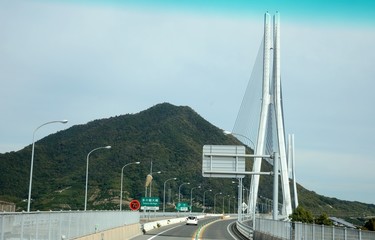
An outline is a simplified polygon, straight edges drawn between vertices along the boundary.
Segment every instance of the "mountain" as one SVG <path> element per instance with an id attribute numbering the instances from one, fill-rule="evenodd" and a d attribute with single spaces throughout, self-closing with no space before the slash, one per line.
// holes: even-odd
<path id="1" fill-rule="evenodd" d="M 202 147 L 207 144 L 218 145 L 242 145 L 234 138 L 224 134 L 222 130 L 212 125 L 189 107 L 162 103 L 135 114 L 129 114 L 97 120 L 81 125 L 77 125 L 50 135 L 36 142 L 35 147 L 31 210 L 83 209 L 84 203 L 87 156 L 90 151 L 99 147 L 110 145 L 112 149 L 99 149 L 91 153 L 89 157 L 88 192 L 88 209 L 119 209 L 119 204 L 121 168 L 128 163 L 140 161 L 139 165 L 130 165 L 124 168 L 124 200 L 139 199 L 144 196 L 146 175 L 151 171 L 151 161 L 153 173 L 152 196 L 163 196 L 164 184 L 167 179 L 177 177 L 176 181 L 167 181 L 167 198 L 176 203 L 178 197 L 178 190 L 182 183 L 190 182 L 190 186 L 184 185 L 181 189 L 184 201 L 190 200 L 191 188 L 201 184 L 203 189 L 195 189 L 194 193 L 201 203 L 205 190 L 212 189 L 212 192 L 206 192 L 206 204 L 213 206 L 213 195 L 222 191 L 227 198 L 224 202 L 228 203 L 229 195 L 234 197 L 237 193 L 237 185 L 235 179 L 217 178 L 203 178 L 201 169 L 202 155 Z M 18 211 L 26 209 L 28 193 L 31 151 L 31 144 L 20 151 L 0 154 L 0 200 L 16 202 Z M 317 215 L 323 212 L 337 216 L 349 216 L 375 215 L 375 205 L 344 201 L 319 195 L 298 185 L 300 204 Z M 272 177 L 262 177 L 259 194 L 267 198 L 272 198 Z M 269 170 L 273 168 L 264 161 L 262 169 Z M 244 184 L 249 187 L 249 177 L 245 177 Z M 247 167 L 250 171 L 252 162 L 248 161 Z"/>

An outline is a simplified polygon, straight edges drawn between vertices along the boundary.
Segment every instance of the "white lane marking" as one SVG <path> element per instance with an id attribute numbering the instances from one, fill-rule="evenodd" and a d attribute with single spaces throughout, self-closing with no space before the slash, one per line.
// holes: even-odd
<path id="1" fill-rule="evenodd" d="M 148 240 L 155 239 L 153 238 L 157 237 L 162 234 L 173 229 L 182 226 L 180 225 L 173 227 L 166 230 L 157 234 L 158 235 L 151 236 L 153 237 L 146 239 Z"/>
<path id="2" fill-rule="evenodd" d="M 236 223 L 234 222 L 228 225 L 227 226 L 227 230 L 229 234 L 230 234 L 233 239 L 238 240 L 238 238 L 234 236 L 230 230 L 230 226 Z"/>

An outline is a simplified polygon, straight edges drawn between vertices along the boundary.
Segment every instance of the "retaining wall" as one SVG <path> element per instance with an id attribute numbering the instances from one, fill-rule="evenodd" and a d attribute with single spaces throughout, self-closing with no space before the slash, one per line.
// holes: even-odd
<path id="1" fill-rule="evenodd" d="M 100 232 L 86 236 L 77 238 L 74 239 L 77 240 L 125 240 L 142 234 L 141 227 L 142 226 L 139 223 L 133 224 L 120 227 Z"/>

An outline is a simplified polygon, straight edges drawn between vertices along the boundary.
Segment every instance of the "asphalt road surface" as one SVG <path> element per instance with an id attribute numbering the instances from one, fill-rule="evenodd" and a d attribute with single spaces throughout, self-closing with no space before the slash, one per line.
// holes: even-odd
<path id="1" fill-rule="evenodd" d="M 199 239 L 212 240 L 221 240 L 223 239 L 228 240 L 233 239 L 237 239 L 230 230 L 230 226 L 231 224 L 236 222 L 236 219 L 223 219 L 221 220 L 215 221 L 210 224 L 209 224 L 204 228 L 200 231 Z"/>
<path id="2" fill-rule="evenodd" d="M 229 229 L 228 225 L 235 221 L 235 219 L 225 219 L 223 220 L 217 217 L 213 218 L 204 218 L 199 220 L 198 226 L 192 225 L 187 225 L 184 223 L 180 223 L 166 226 L 156 229 L 149 231 L 145 234 L 131 239 L 134 240 L 182 240 L 187 239 L 191 240 L 195 238 L 199 228 L 201 228 L 199 239 L 213 239 L 217 240 L 224 239 L 237 239 L 232 236 L 228 229 Z"/>

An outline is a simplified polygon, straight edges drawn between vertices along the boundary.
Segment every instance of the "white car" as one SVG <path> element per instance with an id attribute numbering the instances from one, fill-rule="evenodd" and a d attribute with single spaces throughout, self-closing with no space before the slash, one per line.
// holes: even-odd
<path id="1" fill-rule="evenodd" d="M 186 225 L 198 225 L 198 218 L 194 216 L 190 216 L 186 218 Z"/>

